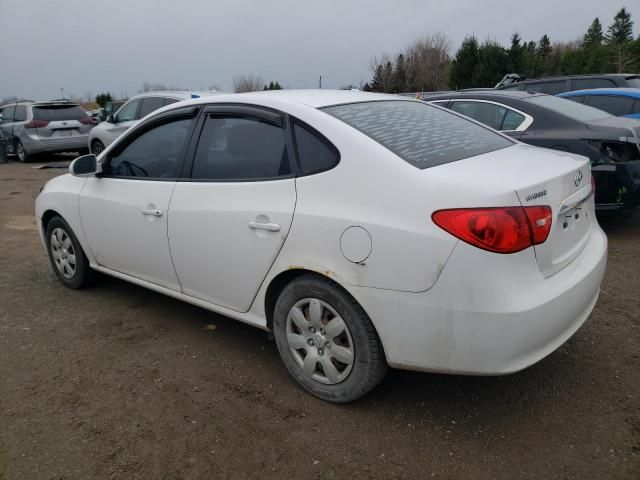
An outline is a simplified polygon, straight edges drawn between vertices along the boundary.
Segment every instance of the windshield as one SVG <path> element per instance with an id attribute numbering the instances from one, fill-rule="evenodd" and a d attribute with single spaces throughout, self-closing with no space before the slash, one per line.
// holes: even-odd
<path id="1" fill-rule="evenodd" d="M 588 122 L 611 117 L 607 112 L 566 99 L 548 95 L 530 97 L 527 101 L 573 119 L 580 122 Z"/>
<path id="2" fill-rule="evenodd" d="M 321 109 L 365 134 L 414 166 L 423 169 L 479 155 L 511 146 L 513 142 L 488 128 L 445 110 L 417 101 L 390 100 L 345 104 Z"/>

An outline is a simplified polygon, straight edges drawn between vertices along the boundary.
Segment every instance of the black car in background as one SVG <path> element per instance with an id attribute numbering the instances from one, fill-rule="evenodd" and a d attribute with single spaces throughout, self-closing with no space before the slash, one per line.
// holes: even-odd
<path id="1" fill-rule="evenodd" d="M 640 74 L 622 74 L 595 74 L 579 75 L 559 76 L 540 78 L 526 79 L 516 74 L 508 74 L 497 84 L 495 88 L 503 90 L 517 90 L 543 93 L 554 95 L 569 91 L 599 88 L 640 88 Z"/>
<path id="2" fill-rule="evenodd" d="M 484 90 L 461 92 L 443 92 L 421 95 L 422 100 L 456 111 L 521 141 L 532 145 L 575 153 L 590 158 L 596 189 L 596 207 L 600 210 L 640 206 L 640 120 L 612 116 L 606 112 L 554 96 L 523 91 Z"/>

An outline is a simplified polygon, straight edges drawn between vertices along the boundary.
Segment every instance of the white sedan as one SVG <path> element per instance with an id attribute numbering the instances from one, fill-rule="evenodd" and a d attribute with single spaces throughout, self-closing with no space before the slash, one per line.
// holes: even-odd
<path id="1" fill-rule="evenodd" d="M 36 200 L 37 222 L 54 271 L 62 283 L 74 289 L 86 286 L 100 271 L 273 332 L 282 361 L 295 380 L 314 395 L 333 402 L 347 402 L 362 396 L 382 380 L 388 366 L 414 370 L 480 375 L 506 374 L 524 369 L 554 351 L 584 323 L 596 303 L 606 264 L 607 239 L 596 221 L 589 161 L 580 156 L 524 145 L 456 113 L 412 99 L 352 91 L 307 90 L 223 95 L 177 103 L 156 111 L 127 132 L 97 157 L 91 154 L 74 160 L 68 174 L 50 180 Z"/>

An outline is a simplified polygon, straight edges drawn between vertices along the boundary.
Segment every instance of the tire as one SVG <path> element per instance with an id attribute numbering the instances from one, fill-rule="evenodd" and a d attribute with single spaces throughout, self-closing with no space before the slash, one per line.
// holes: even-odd
<path id="1" fill-rule="evenodd" d="M 95 154 L 96 156 L 100 154 L 105 148 L 104 144 L 99 140 L 93 140 L 91 144 L 91 153 Z"/>
<path id="2" fill-rule="evenodd" d="M 20 162 L 21 162 L 25 163 L 30 161 L 32 157 L 24 148 L 24 147 L 19 139 L 15 139 L 15 154 Z"/>
<path id="3" fill-rule="evenodd" d="M 384 377 L 387 367 L 383 349 L 377 334 L 368 316 L 353 297 L 329 280 L 318 275 L 309 274 L 297 278 L 284 288 L 276 303 L 273 321 L 274 336 L 281 357 L 289 373 L 305 390 L 326 401 L 337 403 L 346 403 L 360 398 L 376 386 Z"/>
<path id="4" fill-rule="evenodd" d="M 89 262 L 76 237 L 69 225 L 60 216 L 55 216 L 47 223 L 45 237 L 48 255 L 53 269 L 60 281 L 66 286 L 73 289 L 79 289 L 94 283 L 97 277 L 97 273 L 90 267 Z"/>

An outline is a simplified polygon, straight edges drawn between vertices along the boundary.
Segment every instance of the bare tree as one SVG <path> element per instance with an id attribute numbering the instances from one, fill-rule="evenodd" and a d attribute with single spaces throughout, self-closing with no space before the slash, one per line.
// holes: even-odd
<path id="1" fill-rule="evenodd" d="M 145 81 L 142 85 L 141 93 L 156 91 L 183 91 L 190 90 L 189 88 L 185 88 L 180 86 L 163 84 L 164 83 L 152 83 Z"/>
<path id="2" fill-rule="evenodd" d="M 263 86 L 263 83 L 261 78 L 252 74 L 247 75 L 240 75 L 233 78 L 233 82 L 234 92 L 237 93 L 248 92 L 262 90 Z"/>

